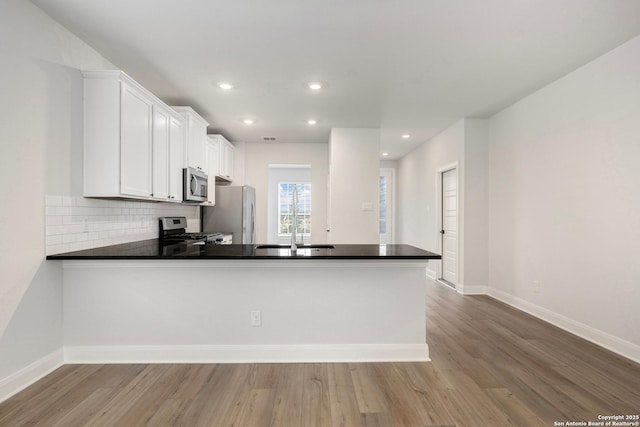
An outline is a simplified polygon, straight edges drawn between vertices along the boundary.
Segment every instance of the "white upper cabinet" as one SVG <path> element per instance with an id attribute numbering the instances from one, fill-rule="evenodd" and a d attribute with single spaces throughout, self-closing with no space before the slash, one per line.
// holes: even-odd
<path id="1" fill-rule="evenodd" d="M 219 144 L 216 138 L 212 138 L 209 136 L 206 143 L 207 159 L 207 163 L 208 167 L 206 172 L 209 178 L 208 195 L 208 201 L 203 203 L 203 205 L 215 205 L 215 178 L 218 174 L 219 162 Z"/>
<path id="2" fill-rule="evenodd" d="M 153 103 L 141 93 L 124 82 L 121 87 L 121 138 L 120 142 L 121 158 L 121 179 L 120 192 L 124 195 L 146 197 L 152 197 L 151 167 L 152 137 L 152 117 Z"/>
<path id="3" fill-rule="evenodd" d="M 184 139 L 185 143 L 186 166 L 198 169 L 206 173 L 207 169 L 207 154 L 206 150 L 207 136 L 207 129 L 208 123 L 190 107 L 178 106 L 171 107 L 183 116 L 185 121 L 185 135 Z"/>
<path id="4" fill-rule="evenodd" d="M 170 136 L 169 131 L 170 116 L 167 109 L 154 106 L 153 113 L 152 161 L 152 192 L 151 194 L 154 199 L 169 200 L 169 140 Z"/>
<path id="5" fill-rule="evenodd" d="M 208 156 L 209 174 L 213 179 L 219 175 L 220 149 L 220 143 L 218 139 L 213 135 L 207 135 L 208 152 Z"/>
<path id="6" fill-rule="evenodd" d="M 217 141 L 218 147 L 218 169 L 216 175 L 216 181 L 223 183 L 229 183 L 233 181 L 235 148 L 223 135 L 215 135 L 211 134 L 208 139 Z"/>
<path id="7" fill-rule="evenodd" d="M 169 124 L 169 201 L 181 203 L 183 198 L 183 169 L 185 164 L 184 159 L 184 121 L 182 117 L 171 116 Z"/>
<path id="8" fill-rule="evenodd" d="M 121 71 L 115 70 L 83 72 L 84 78 L 84 193 L 85 197 L 126 198 L 165 201 L 181 201 L 181 173 L 177 172 L 178 167 L 182 170 L 182 154 L 178 160 L 181 164 L 177 165 L 172 160 L 174 150 L 182 153 L 183 147 L 184 119 L 164 103 Z"/>
<path id="9" fill-rule="evenodd" d="M 154 105 L 153 114 L 153 127 L 152 150 L 153 155 L 152 170 L 152 198 L 158 200 L 176 202 L 182 202 L 182 180 L 184 141 L 184 120 L 179 114 L 167 106 Z"/>
<path id="10" fill-rule="evenodd" d="M 221 144 L 221 163 L 221 167 L 220 176 L 226 179 L 230 182 L 233 181 L 234 172 L 235 150 L 233 145 L 224 139 L 224 143 Z"/>

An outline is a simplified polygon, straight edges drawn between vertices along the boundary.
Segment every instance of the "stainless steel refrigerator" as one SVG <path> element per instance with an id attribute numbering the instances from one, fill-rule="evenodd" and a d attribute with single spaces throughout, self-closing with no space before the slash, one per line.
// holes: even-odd
<path id="1" fill-rule="evenodd" d="M 216 186 L 215 206 L 209 207 L 202 207 L 201 217 L 202 229 L 203 233 L 212 233 L 216 232 L 229 233 L 233 233 L 233 244 L 255 244 L 255 188 L 248 186 Z"/>

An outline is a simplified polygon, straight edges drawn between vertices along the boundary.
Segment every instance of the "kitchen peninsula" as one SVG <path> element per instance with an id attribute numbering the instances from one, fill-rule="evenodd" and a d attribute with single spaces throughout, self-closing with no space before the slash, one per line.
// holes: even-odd
<path id="1" fill-rule="evenodd" d="M 48 256 L 63 263 L 65 358 L 70 362 L 317 362 L 344 361 L 429 361 L 425 332 L 426 267 L 429 260 L 440 259 L 439 255 L 407 245 L 321 245 L 315 247 L 299 247 L 297 251 L 273 245 L 209 245 L 187 244 L 162 245 L 157 239 Z"/>

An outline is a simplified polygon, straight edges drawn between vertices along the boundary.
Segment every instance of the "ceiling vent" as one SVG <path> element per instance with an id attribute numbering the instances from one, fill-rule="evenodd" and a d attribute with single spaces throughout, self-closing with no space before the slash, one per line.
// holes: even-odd
<path id="1" fill-rule="evenodd" d="M 264 135 L 263 140 L 268 142 L 271 141 L 275 141 L 276 139 L 276 137 L 269 136 L 265 136 Z"/>

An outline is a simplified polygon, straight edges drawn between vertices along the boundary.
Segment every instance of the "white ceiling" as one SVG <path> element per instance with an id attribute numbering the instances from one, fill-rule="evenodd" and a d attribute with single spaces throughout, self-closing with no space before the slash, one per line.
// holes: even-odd
<path id="1" fill-rule="evenodd" d="M 640 33 L 640 0 L 263 0 L 31 0 L 41 8 L 162 99 L 173 105 L 191 105 L 210 122 L 209 133 L 221 133 L 233 141 L 262 142 L 264 136 L 275 136 L 278 142 L 327 142 L 331 127 L 380 127 L 382 136 L 381 149 L 396 159 L 462 117 L 486 117 L 630 39 Z M 304 85 L 311 80 L 324 82 L 326 89 L 314 94 Z M 227 93 L 216 87 L 220 81 L 231 81 L 236 87 Z M 243 125 L 242 119 L 250 117 L 256 121 L 252 126 Z M 305 123 L 312 117 L 319 121 L 313 128 Z M 410 141 L 400 139 L 402 133 L 411 133 Z"/>

